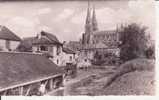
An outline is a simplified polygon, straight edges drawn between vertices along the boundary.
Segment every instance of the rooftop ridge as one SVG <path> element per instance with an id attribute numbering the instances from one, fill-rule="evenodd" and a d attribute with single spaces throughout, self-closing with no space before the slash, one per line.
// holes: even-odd
<path id="1" fill-rule="evenodd" d="M 0 53 L 4 53 L 15 54 L 24 54 L 37 55 L 42 55 L 42 53 L 38 53 L 28 52 L 19 52 L 15 51 L 17 52 L 13 51 L 8 51 L 10 52 L 6 51 L 0 51 Z"/>

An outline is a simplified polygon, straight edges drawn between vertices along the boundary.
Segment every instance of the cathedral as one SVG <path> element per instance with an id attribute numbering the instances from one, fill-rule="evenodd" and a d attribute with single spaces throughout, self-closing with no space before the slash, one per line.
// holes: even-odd
<path id="1" fill-rule="evenodd" d="M 93 7 L 93 11 L 91 13 L 90 4 L 88 3 L 87 13 L 86 17 L 85 26 L 85 31 L 82 35 L 82 47 L 80 51 L 81 51 L 80 55 L 81 59 L 85 59 L 92 60 L 97 52 L 98 52 L 99 56 L 101 53 L 101 59 L 105 59 L 109 54 L 119 56 L 119 51 L 120 51 L 118 47 L 119 39 L 119 35 L 118 28 L 117 28 L 114 30 L 108 30 L 100 31 L 98 27 L 98 23 L 96 17 L 95 7 Z"/>

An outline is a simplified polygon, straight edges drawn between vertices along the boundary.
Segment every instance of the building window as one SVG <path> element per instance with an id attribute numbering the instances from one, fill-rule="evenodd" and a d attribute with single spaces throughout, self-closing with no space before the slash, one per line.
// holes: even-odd
<path id="1" fill-rule="evenodd" d="M 56 52 L 58 56 L 61 52 L 61 50 L 60 46 L 57 46 L 57 52 Z"/>
<path id="2" fill-rule="evenodd" d="M 85 55 L 87 56 L 87 51 L 85 51 Z"/>
<path id="3" fill-rule="evenodd" d="M 72 61 L 72 56 L 70 56 L 70 61 Z"/>
<path id="4" fill-rule="evenodd" d="M 6 40 L 6 50 L 7 48 L 10 52 L 11 50 L 10 45 L 10 41 L 8 40 Z"/>
<path id="5" fill-rule="evenodd" d="M 58 65 L 59 61 L 57 58 L 57 63 Z"/>
<path id="6" fill-rule="evenodd" d="M 40 46 L 40 50 L 43 51 L 48 51 L 48 47 L 46 46 Z"/>

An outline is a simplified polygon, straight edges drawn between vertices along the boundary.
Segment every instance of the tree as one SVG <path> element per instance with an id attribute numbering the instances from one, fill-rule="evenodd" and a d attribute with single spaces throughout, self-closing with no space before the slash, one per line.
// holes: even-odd
<path id="1" fill-rule="evenodd" d="M 21 42 L 16 49 L 16 51 L 23 52 L 31 52 L 32 50 L 32 45 L 29 43 L 25 41 L 21 41 Z"/>
<path id="2" fill-rule="evenodd" d="M 152 45 L 149 47 L 148 48 L 145 52 L 146 57 L 149 59 L 155 59 L 155 47 L 156 46 Z"/>
<path id="3" fill-rule="evenodd" d="M 147 47 L 148 38 L 146 34 L 146 31 L 147 27 L 143 27 L 142 25 L 142 27 L 135 23 L 132 23 L 132 24 L 122 27 L 119 32 L 119 39 L 121 42 L 120 46 L 119 46 L 121 50 L 120 52 L 120 56 L 123 61 L 125 61 L 129 60 L 143 56 L 145 51 Z"/>

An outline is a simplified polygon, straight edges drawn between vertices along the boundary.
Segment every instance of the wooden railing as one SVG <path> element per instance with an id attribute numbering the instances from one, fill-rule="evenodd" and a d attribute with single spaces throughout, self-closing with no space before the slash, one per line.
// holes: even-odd
<path id="1" fill-rule="evenodd" d="M 38 95 L 43 95 L 48 92 L 53 90 L 63 85 L 63 75 L 61 74 L 57 74 L 59 75 L 56 75 L 40 79 L 24 83 L 12 86 L 5 88 L 0 89 L 0 95 L 21 95 L 25 96 Z M 43 94 L 40 90 L 39 92 L 39 89 L 42 83 L 45 87 L 44 88 L 45 92 Z"/>

